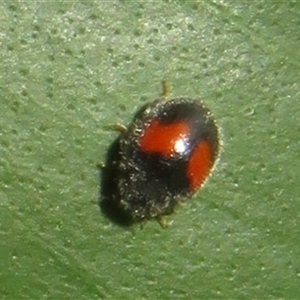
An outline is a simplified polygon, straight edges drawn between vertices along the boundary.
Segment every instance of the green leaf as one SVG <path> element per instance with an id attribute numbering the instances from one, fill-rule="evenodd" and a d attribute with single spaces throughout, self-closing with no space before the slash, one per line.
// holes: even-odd
<path id="1" fill-rule="evenodd" d="M 129 1 L 61 2 L 3 2 L 0 6 L 0 229 L 0 298 L 5 299 L 190 299 L 229 298 L 250 299 L 298 298 L 300 269 L 299 203 L 300 159 L 299 151 L 300 117 L 299 32 L 300 6 L 298 1 L 273 2 L 199 1 Z M 105 161 L 107 150 L 118 134 L 106 128 L 117 123 L 128 124 L 138 108 L 159 96 L 164 78 L 172 85 L 170 97 L 185 96 L 202 99 L 213 112 L 222 131 L 223 148 L 217 168 L 204 188 L 166 220 L 170 225 L 164 230 L 153 220 L 143 227 L 120 227 L 102 214 L 98 204 L 100 181 L 97 164 Z"/>

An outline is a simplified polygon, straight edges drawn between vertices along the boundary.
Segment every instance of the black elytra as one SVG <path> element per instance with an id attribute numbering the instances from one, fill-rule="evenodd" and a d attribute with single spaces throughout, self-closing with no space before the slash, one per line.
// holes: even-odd
<path id="1" fill-rule="evenodd" d="M 130 125 L 120 135 L 118 139 L 118 159 L 115 163 L 114 182 L 117 190 L 112 200 L 117 208 L 123 211 L 133 223 L 170 214 L 174 211 L 176 204 L 187 200 L 202 186 L 213 167 L 218 156 L 220 146 L 219 139 L 219 130 L 212 115 L 205 105 L 199 101 L 188 98 L 177 98 L 169 100 L 159 99 L 145 105 L 138 111 Z"/>

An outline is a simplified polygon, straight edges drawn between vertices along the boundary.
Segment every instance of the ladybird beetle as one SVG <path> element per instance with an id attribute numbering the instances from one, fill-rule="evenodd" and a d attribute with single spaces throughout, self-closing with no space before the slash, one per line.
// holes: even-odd
<path id="1" fill-rule="evenodd" d="M 121 134 L 119 138 L 119 160 L 116 165 L 115 182 L 118 190 L 117 205 L 135 222 L 156 218 L 162 223 L 161 217 L 172 213 L 177 203 L 185 201 L 202 186 L 213 167 L 217 158 L 220 144 L 218 128 L 212 115 L 206 106 L 198 101 L 185 97 L 168 100 L 162 98 L 145 105 L 138 111 L 128 128 L 120 127 Z M 167 90 L 164 84 L 164 95 Z"/>

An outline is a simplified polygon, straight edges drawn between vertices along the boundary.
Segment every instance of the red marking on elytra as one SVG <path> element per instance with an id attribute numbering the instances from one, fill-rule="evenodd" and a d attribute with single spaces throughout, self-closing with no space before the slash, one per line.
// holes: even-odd
<path id="1" fill-rule="evenodd" d="M 205 180 L 208 175 L 213 164 L 211 157 L 212 157 L 212 150 L 211 146 L 208 141 L 202 141 L 192 152 L 188 162 L 187 171 L 187 175 L 189 179 L 190 185 L 191 190 L 195 191 L 197 189 L 203 184 Z"/>
<path id="2" fill-rule="evenodd" d="M 150 124 L 145 130 L 139 140 L 139 145 L 141 150 L 145 153 L 156 153 L 163 156 L 167 158 L 171 156 L 172 154 L 176 153 L 176 142 L 181 139 L 185 139 L 189 134 L 189 126 L 184 122 L 179 122 L 171 124 L 163 124 L 157 121 L 158 120 L 153 120 Z"/>

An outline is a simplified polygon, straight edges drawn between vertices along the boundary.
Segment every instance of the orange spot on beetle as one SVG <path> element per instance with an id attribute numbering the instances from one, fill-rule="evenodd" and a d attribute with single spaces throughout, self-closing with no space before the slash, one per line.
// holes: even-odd
<path id="1" fill-rule="evenodd" d="M 153 120 L 147 129 L 146 128 L 143 134 L 139 139 L 139 145 L 141 149 L 144 153 L 156 153 L 168 158 L 172 155 L 185 153 L 184 152 L 186 148 L 185 144 L 189 134 L 189 128 L 188 124 L 184 122 L 180 122 L 169 124 L 160 124 L 157 120 Z"/>
<path id="2" fill-rule="evenodd" d="M 213 162 L 211 158 L 212 156 L 212 150 L 210 145 L 208 141 L 202 141 L 193 151 L 189 159 L 187 169 L 187 175 L 189 179 L 190 183 L 190 188 L 194 191 L 198 189 L 204 182 L 209 173 L 211 168 L 213 164 Z"/>

